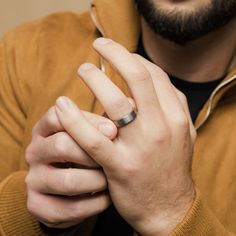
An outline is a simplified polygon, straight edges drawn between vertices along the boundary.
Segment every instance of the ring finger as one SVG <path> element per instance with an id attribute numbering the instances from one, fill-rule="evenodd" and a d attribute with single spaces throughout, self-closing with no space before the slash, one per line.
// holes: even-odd
<path id="1" fill-rule="evenodd" d="M 27 206 L 29 210 L 37 219 L 50 227 L 57 227 L 65 225 L 69 227 L 70 226 L 77 224 L 81 222 L 87 218 L 98 214 L 103 211 L 109 206 L 111 202 L 110 198 L 108 194 L 104 192 L 98 194 L 86 196 L 82 196 L 71 198 L 66 198 L 58 196 L 39 194 L 32 191 L 28 193 L 28 199 Z"/>
<path id="2" fill-rule="evenodd" d="M 34 151 L 38 153 L 36 162 L 41 163 L 49 164 L 52 163 L 62 163 L 69 162 L 84 166 L 84 167 L 95 168 L 99 168 L 100 166 L 83 150 L 67 132 L 59 132 L 46 138 L 40 138 L 38 141 L 37 150 Z"/>
<path id="3" fill-rule="evenodd" d="M 88 169 L 76 169 L 72 168 L 66 169 L 55 168 L 51 166 L 38 165 L 38 166 L 31 169 L 25 181 L 30 184 L 31 189 L 41 193 L 53 194 L 67 196 L 74 196 L 89 193 L 104 191 L 107 187 L 107 182 L 104 174 L 102 170 Z"/>

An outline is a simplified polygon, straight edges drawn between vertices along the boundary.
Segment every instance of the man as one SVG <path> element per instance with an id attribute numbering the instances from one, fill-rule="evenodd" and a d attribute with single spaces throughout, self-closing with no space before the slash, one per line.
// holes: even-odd
<path id="1" fill-rule="evenodd" d="M 236 86 L 235 55 L 236 41 L 235 24 L 236 2 L 232 0 L 184 1 L 154 0 L 122 0 L 116 1 L 94 0 L 90 17 L 88 12 L 78 16 L 70 13 L 56 14 L 23 26 L 7 36 L 1 44 L 0 58 L 1 100 L 1 147 L 0 228 L 1 235 L 39 235 L 46 234 L 87 235 L 232 235 L 236 233 L 234 220 L 236 216 L 235 193 L 235 150 L 236 124 L 234 118 L 236 111 Z M 33 219 L 26 209 L 26 189 L 24 185 L 25 176 L 28 196 L 27 205 Z M 26 177 L 27 166 L 24 160 L 25 155 L 30 169 Z M 75 73 L 79 65 L 79 80 Z M 188 103 L 183 95 L 179 90 L 185 93 Z M 103 117 L 105 111 L 107 118 Z"/>

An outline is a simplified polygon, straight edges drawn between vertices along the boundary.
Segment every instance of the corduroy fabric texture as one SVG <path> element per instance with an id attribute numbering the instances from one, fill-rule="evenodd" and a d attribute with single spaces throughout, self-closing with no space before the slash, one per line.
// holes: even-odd
<path id="1" fill-rule="evenodd" d="M 36 236 L 42 235 L 39 228 L 39 224 L 34 220 L 27 210 L 26 205 L 26 191 L 24 181 L 26 173 L 25 171 L 21 171 L 15 173 L 11 175 L 2 182 L 0 188 L 0 209 L 1 235 L 23 235 Z"/>

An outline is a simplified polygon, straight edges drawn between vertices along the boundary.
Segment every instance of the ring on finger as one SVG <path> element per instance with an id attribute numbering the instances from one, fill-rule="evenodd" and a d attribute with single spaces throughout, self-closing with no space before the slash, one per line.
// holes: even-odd
<path id="1" fill-rule="evenodd" d="M 137 113 L 135 109 L 134 109 L 125 116 L 117 120 L 113 120 L 113 121 L 117 128 L 120 128 L 125 126 L 129 124 L 135 120 L 137 116 Z"/>

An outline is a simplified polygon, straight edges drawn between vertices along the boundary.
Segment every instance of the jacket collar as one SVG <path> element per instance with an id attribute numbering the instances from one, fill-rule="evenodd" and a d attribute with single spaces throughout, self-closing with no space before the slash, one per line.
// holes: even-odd
<path id="1" fill-rule="evenodd" d="M 140 18 L 135 6 L 134 0 L 92 0 L 92 8 L 96 16 L 97 23 L 99 24 L 102 31 L 104 37 L 110 38 L 126 47 L 129 51 L 134 52 L 137 48 L 139 38 L 140 34 Z"/>

